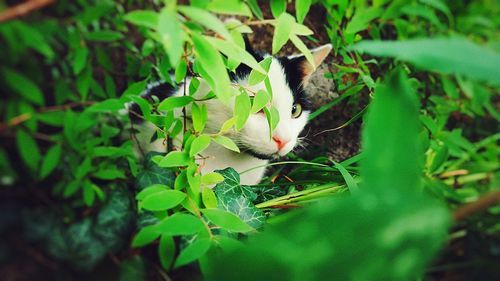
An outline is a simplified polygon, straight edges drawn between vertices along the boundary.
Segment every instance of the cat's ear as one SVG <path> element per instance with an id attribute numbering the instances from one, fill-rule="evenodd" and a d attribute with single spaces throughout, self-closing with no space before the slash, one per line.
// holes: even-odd
<path id="1" fill-rule="evenodd" d="M 295 61 L 297 67 L 301 76 L 302 84 L 307 85 L 311 76 L 319 65 L 323 62 L 328 55 L 332 49 L 332 44 L 326 44 L 319 47 L 312 49 L 311 52 L 313 57 L 314 65 L 313 65 L 302 55 L 297 55 L 289 57 L 290 60 Z"/>

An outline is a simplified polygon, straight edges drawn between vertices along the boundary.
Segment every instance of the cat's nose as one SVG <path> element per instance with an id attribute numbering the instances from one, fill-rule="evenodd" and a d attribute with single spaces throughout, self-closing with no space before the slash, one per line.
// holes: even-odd
<path id="1" fill-rule="evenodd" d="M 290 141 L 288 140 L 284 140 L 281 138 L 277 136 L 273 136 L 273 139 L 277 145 L 279 151 L 280 150 Z"/>

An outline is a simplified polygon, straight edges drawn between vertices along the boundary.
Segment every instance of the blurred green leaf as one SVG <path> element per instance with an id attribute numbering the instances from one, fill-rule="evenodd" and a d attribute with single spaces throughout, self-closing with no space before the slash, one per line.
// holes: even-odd
<path id="1" fill-rule="evenodd" d="M 208 5 L 208 9 L 214 12 L 224 14 L 234 15 L 251 16 L 251 12 L 247 5 L 243 1 L 237 0 L 213 0 L 215 1 L 211 1 Z"/>
<path id="2" fill-rule="evenodd" d="M 278 18 L 281 15 L 286 11 L 286 1 L 284 0 L 271 0 L 270 2 L 271 12 L 274 18 Z"/>
<path id="3" fill-rule="evenodd" d="M 61 156 L 62 152 L 62 148 L 61 145 L 54 145 L 49 149 L 44 157 L 41 168 L 40 173 L 40 178 L 42 179 L 46 177 L 56 168 L 59 163 Z"/>
<path id="4" fill-rule="evenodd" d="M 167 8 L 163 8 L 160 13 L 157 27 L 161 40 L 161 42 L 168 55 L 170 63 L 173 67 L 176 67 L 180 60 L 183 52 L 184 39 L 182 27 L 181 23 L 179 22 L 177 13 Z"/>
<path id="5" fill-rule="evenodd" d="M 295 18 L 290 15 L 291 14 L 286 13 L 282 13 L 277 20 L 277 24 L 276 25 L 272 43 L 272 54 L 276 54 L 285 44 L 289 39 L 291 33 L 292 27 L 295 23 Z"/>
<path id="6" fill-rule="evenodd" d="M 5 81 L 10 88 L 23 97 L 29 101 L 37 105 L 44 105 L 44 96 L 42 92 L 38 86 L 27 77 L 20 73 L 12 69 L 7 68 L 3 67 L 2 70 L 4 77 Z"/>
<path id="7" fill-rule="evenodd" d="M 158 14 L 152 11 L 144 10 L 137 10 L 128 13 L 124 16 L 124 20 L 136 25 L 143 26 L 153 29 L 157 28 L 158 24 Z"/>
<path id="8" fill-rule="evenodd" d="M 415 39 L 404 41 L 364 41 L 352 46 L 355 50 L 377 56 L 392 57 L 415 64 L 418 67 L 426 70 L 439 72 L 439 73 L 463 75 L 472 79 L 488 82 L 493 85 L 500 85 L 500 76 L 495 74 L 500 72 L 500 55 L 493 51 L 478 45 L 460 37 L 449 38 Z"/>
<path id="9" fill-rule="evenodd" d="M 309 10 L 312 0 L 296 0 L 295 3 L 296 16 L 297 20 L 298 23 L 302 23 Z"/>
<path id="10" fill-rule="evenodd" d="M 209 29 L 213 30 L 227 40 L 232 42 L 232 37 L 222 22 L 214 15 L 204 10 L 195 7 L 183 6 L 179 6 L 178 8 L 180 12 L 189 17 L 193 21 L 198 23 L 204 26 Z"/>
<path id="11" fill-rule="evenodd" d="M 20 129 L 16 131 L 16 140 L 18 152 L 26 165 L 34 171 L 38 170 L 41 159 L 41 154 L 38 145 L 31 135 L 24 130 Z"/>
<path id="12" fill-rule="evenodd" d="M 123 34 L 120 33 L 115 31 L 108 30 L 105 30 L 101 31 L 94 31 L 86 33 L 85 34 L 86 39 L 90 41 L 105 42 L 110 42 L 119 40 L 123 38 Z"/>

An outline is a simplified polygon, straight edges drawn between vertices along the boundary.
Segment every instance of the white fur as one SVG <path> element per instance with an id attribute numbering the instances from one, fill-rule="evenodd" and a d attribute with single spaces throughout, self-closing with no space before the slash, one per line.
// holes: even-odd
<path id="1" fill-rule="evenodd" d="M 269 127 L 265 115 L 261 113 L 251 114 L 242 130 L 238 132 L 231 130 L 225 135 L 239 145 L 249 147 L 261 154 L 269 155 L 275 158 L 286 155 L 296 146 L 299 134 L 306 124 L 309 112 L 305 111 L 296 119 L 292 118 L 291 114 L 293 103 L 293 95 L 287 83 L 281 64 L 273 57 L 269 72 L 269 76 L 273 93 L 272 105 L 279 111 L 280 121 L 272 135 L 288 142 L 280 151 L 275 141 L 270 138 Z M 241 175 L 241 184 L 250 185 L 259 183 L 265 173 L 265 167 L 260 167 L 267 164 L 269 160 L 263 160 L 246 153 L 236 153 L 213 142 L 202 154 L 206 159 L 198 161 L 202 172 L 205 173 L 224 168 L 231 167 L 240 173 L 250 169 L 257 168 Z M 205 132 L 210 133 L 215 133 L 219 131 L 223 123 L 233 116 L 234 97 L 227 106 L 215 99 L 199 102 L 207 105 L 208 117 Z M 236 81 L 254 93 L 261 89 L 265 90 L 264 82 L 254 86 L 249 86 L 246 80 Z M 207 84 L 202 81 L 194 98 L 203 98 L 210 90 Z M 159 140 L 154 143 L 152 149 L 158 151 L 166 151 L 164 144 Z M 184 92 L 184 85 L 177 90 L 174 96 L 182 96 Z M 190 110 L 188 106 L 186 115 L 190 116 Z M 174 114 L 181 116 L 180 110 Z M 181 145 L 178 141 L 173 145 Z M 189 87 L 189 80 L 185 86 Z"/>

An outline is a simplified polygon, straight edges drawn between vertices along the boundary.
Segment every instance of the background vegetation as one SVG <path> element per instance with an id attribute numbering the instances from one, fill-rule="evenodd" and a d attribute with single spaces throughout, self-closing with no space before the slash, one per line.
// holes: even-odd
<path id="1" fill-rule="evenodd" d="M 29 1 L 31 9 L 17 12 L 18 1 L 0 1 L 1 82 L 0 215 L 0 274 L 7 280 L 265 280 L 488 280 L 498 277 L 500 213 L 498 141 L 500 62 L 499 6 L 496 0 L 468 1 L 421 0 L 409 1 L 250 1 L 79 1 Z M 194 162 L 211 141 L 237 151 L 237 147 L 223 133 L 241 128 L 250 114 L 264 107 L 270 128 L 278 124 L 276 109 L 264 106 L 272 96 L 272 89 L 255 93 L 229 82 L 228 72 L 242 62 L 252 67 L 251 83 L 268 82 L 269 61 L 258 62 L 244 51 L 243 34 L 248 34 L 252 41 L 265 41 L 271 53 L 298 51 L 310 58 L 308 47 L 331 42 L 335 53 L 325 61 L 330 66 L 322 79 L 330 79 L 338 96 L 315 110 L 310 117 L 314 125 L 344 108 L 352 111 L 341 127 L 329 128 L 331 122 L 322 121 L 317 131 L 329 130 L 320 135 L 336 138 L 341 131 L 358 131 L 362 122 L 362 150 L 338 160 L 314 145 L 273 166 L 265 180 L 257 186 L 240 186 L 238 173 L 231 169 L 200 175 Z M 237 113 L 217 134 L 203 132 L 207 116 L 205 107 L 192 97 L 199 83 L 193 81 L 183 97 L 148 102 L 138 97 L 149 82 L 159 80 L 182 82 L 188 74 L 206 80 L 213 91 L 207 97 L 225 101 L 237 94 Z M 157 126 L 159 138 L 172 139 L 184 132 L 183 149 L 163 155 L 150 153 L 139 159 L 133 152 L 134 135 L 128 114 L 123 114 L 124 104 L 133 101 L 146 113 L 143 118 Z M 192 105 L 193 129 L 186 128 L 184 118 L 175 118 L 172 111 Z M 270 33 L 269 38 L 251 32 L 260 28 Z M 214 189 L 204 188 L 217 183 Z"/>

